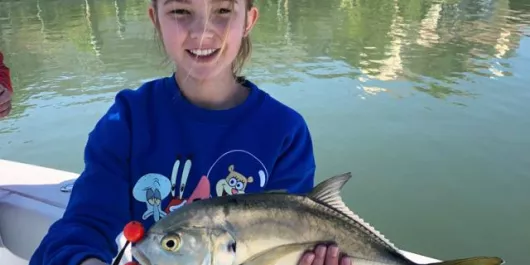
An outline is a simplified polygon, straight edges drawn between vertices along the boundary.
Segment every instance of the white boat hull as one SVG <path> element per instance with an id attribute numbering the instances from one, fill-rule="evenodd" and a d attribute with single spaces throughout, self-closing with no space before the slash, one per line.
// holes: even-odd
<path id="1" fill-rule="evenodd" d="M 32 254 L 39 244 L 53 222 L 62 217 L 69 198 L 68 189 L 79 174 L 0 159 L 0 264 L 19 265 L 27 265 Z M 419 264 L 424 264 L 439 261 L 434 259 L 409 252 L 404 253 Z"/>

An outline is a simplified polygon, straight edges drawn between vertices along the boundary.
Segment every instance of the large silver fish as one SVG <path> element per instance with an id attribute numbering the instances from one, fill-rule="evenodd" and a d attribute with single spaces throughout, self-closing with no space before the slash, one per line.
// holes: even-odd
<path id="1" fill-rule="evenodd" d="M 354 265 L 417 265 L 409 259 L 380 233 L 353 213 L 344 203 L 340 195 L 340 190 L 351 177 L 351 173 L 332 177 L 320 183 L 306 196 L 294 195 L 279 191 L 254 194 L 244 194 L 211 198 L 186 205 L 168 215 L 153 225 L 147 232 L 145 237 L 132 248 L 133 257 L 143 265 L 297 265 L 302 254 L 320 243 L 336 243 L 343 254 L 352 257 Z M 431 264 L 442 265 L 498 265 L 505 262 L 499 257 L 476 257 L 447 261 Z"/>

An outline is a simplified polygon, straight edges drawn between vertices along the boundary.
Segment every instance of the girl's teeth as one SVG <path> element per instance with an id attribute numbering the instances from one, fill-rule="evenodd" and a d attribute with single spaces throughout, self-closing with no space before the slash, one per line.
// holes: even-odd
<path id="1" fill-rule="evenodd" d="M 198 50 L 191 50 L 189 51 L 195 55 L 202 56 L 206 56 L 211 54 L 217 50 L 215 49 L 208 49 L 200 50 L 196 49 Z"/>

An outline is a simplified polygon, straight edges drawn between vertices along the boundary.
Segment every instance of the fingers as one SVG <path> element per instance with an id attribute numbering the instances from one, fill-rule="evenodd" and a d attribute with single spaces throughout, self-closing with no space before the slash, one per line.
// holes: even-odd
<path id="1" fill-rule="evenodd" d="M 0 87 L 0 106 L 1 106 L 11 101 L 11 93 L 6 89 L 2 89 L 1 85 Z"/>
<path id="2" fill-rule="evenodd" d="M 315 257 L 313 261 L 312 265 L 324 265 L 326 255 L 327 247 L 324 245 L 318 245 L 315 249 Z M 333 265 L 331 264 L 325 264 L 328 265 Z M 334 264 L 337 265 L 339 264 Z"/>
<path id="3" fill-rule="evenodd" d="M 339 250 L 337 246 L 336 245 L 332 245 L 328 247 L 325 260 L 325 264 L 328 265 L 338 265 L 339 263 Z"/>
<path id="4" fill-rule="evenodd" d="M 350 257 L 344 256 L 341 260 L 340 265 L 353 265 L 352 263 L 352 259 Z"/>
<path id="5" fill-rule="evenodd" d="M 11 102 L 11 95 L 9 91 L 7 89 L 0 85 L 0 118 L 3 118 L 7 116 L 10 112 L 12 107 Z"/>
<path id="6" fill-rule="evenodd" d="M 11 100 L 11 98 L 9 94 L 9 91 L 2 89 L 1 85 L 0 88 L 0 106 L 4 105 L 4 103 L 6 103 Z"/>
<path id="7" fill-rule="evenodd" d="M 332 245 L 328 247 L 324 245 L 319 245 L 315 247 L 314 252 L 309 252 L 304 254 L 300 260 L 299 265 L 353 265 L 351 257 L 345 256 L 341 257 L 339 249 L 336 245 Z"/>
<path id="8" fill-rule="evenodd" d="M 299 265 L 312 265 L 313 262 L 315 257 L 315 254 L 311 252 L 308 252 L 303 255 L 299 263 Z"/>
<path id="9" fill-rule="evenodd" d="M 1 105 L 0 106 L 0 118 L 4 118 L 4 117 L 8 116 L 8 115 L 10 112 L 12 108 L 11 103 L 12 102 L 8 102 L 8 103 Z"/>

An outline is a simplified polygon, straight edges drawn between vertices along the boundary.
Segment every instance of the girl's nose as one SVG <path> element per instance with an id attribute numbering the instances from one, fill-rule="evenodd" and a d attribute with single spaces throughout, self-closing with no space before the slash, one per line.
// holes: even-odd
<path id="1" fill-rule="evenodd" d="M 213 33 L 209 19 L 207 16 L 197 16 L 192 23 L 190 29 L 190 37 L 193 38 L 201 39 L 206 38 L 212 38 L 214 34 Z"/>

